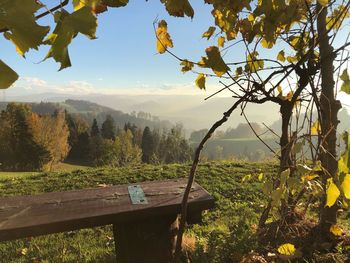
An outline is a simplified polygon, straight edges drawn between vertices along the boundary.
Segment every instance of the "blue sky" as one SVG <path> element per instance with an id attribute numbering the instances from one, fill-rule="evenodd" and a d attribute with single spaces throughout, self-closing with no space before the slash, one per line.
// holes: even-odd
<path id="1" fill-rule="evenodd" d="M 172 37 L 174 44 L 173 52 L 181 57 L 197 61 L 204 52 L 205 48 L 216 43 L 216 39 L 209 41 L 200 37 L 213 23 L 210 5 L 204 5 L 202 1 L 191 1 L 195 11 L 194 19 L 187 18 L 178 18 L 170 17 L 159 0 L 130 0 L 129 4 L 122 8 L 111 8 L 106 12 L 98 16 L 99 24 L 97 32 L 97 39 L 92 41 L 81 35 L 74 39 L 69 48 L 70 55 L 73 66 L 58 72 L 59 65 L 52 59 L 39 63 L 45 56 L 48 50 L 48 46 L 42 46 L 38 51 L 30 51 L 24 59 L 16 53 L 14 44 L 0 37 L 0 44 L 2 48 L 0 58 L 18 72 L 21 78 L 6 94 L 22 95 L 24 88 L 27 93 L 63 92 L 76 94 L 90 92 L 125 93 L 138 94 L 155 92 L 160 93 L 164 92 L 182 94 L 201 94 L 205 93 L 194 86 L 196 75 L 190 73 L 183 74 L 180 70 L 179 62 L 168 54 L 157 54 L 155 47 L 156 40 L 153 29 L 153 22 L 156 18 L 168 21 L 168 30 Z M 224 53 L 225 61 L 235 61 L 244 59 L 245 55 L 243 46 L 238 45 Z M 218 82 L 218 79 L 207 80 L 208 94 L 222 87 Z M 274 49 L 262 52 L 261 56 L 267 57 L 271 54 L 275 55 L 284 45 L 277 45 Z M 45 24 L 53 20 L 51 16 L 38 21 Z M 350 105 L 350 96 L 343 95 L 341 99 Z M 340 45 L 345 41 L 342 35 L 335 43 Z M 48 4 L 52 1 L 42 1 Z"/>
<path id="2" fill-rule="evenodd" d="M 121 8 L 111 8 L 106 12 L 98 16 L 99 24 L 97 32 L 98 39 L 92 41 L 83 36 L 78 36 L 70 46 L 69 51 L 73 67 L 58 72 L 59 65 L 51 59 L 40 63 L 49 48 L 43 45 L 39 51 L 32 51 L 27 54 L 25 59 L 15 53 L 15 48 L 12 43 L 2 38 L 0 44 L 2 48 L 1 57 L 5 62 L 17 71 L 22 78 L 41 79 L 49 85 L 65 85 L 72 81 L 87 82 L 97 89 L 110 89 L 144 87 L 161 87 L 166 88 L 174 84 L 179 85 L 193 83 L 196 76 L 190 73 L 185 74 L 181 73 L 179 63 L 176 59 L 167 54 L 160 55 L 156 54 L 153 22 L 156 18 L 161 19 L 166 19 L 174 44 L 173 52 L 182 57 L 198 59 L 208 45 L 208 41 L 201 38 L 201 34 L 212 24 L 211 8 L 200 1 L 192 1 L 196 11 L 194 19 L 186 18 L 174 18 L 169 16 L 160 1 L 149 1 L 131 0 L 127 7 Z M 48 17 L 38 23 L 46 23 L 53 18 Z"/>

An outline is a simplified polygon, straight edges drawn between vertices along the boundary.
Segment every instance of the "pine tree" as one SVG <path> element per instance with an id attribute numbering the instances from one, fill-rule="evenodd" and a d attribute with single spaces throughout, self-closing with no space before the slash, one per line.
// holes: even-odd
<path id="1" fill-rule="evenodd" d="M 107 115 L 105 120 L 102 125 L 101 132 L 103 138 L 106 139 L 110 139 L 114 140 L 116 135 L 116 129 L 114 120 L 111 115 Z"/>
<path id="2" fill-rule="evenodd" d="M 96 137 L 100 136 L 100 132 L 98 124 L 96 118 L 94 118 L 93 123 L 91 128 L 91 132 L 90 133 L 91 137 Z"/>
<path id="3" fill-rule="evenodd" d="M 151 158 L 155 151 L 154 146 L 152 133 L 149 127 L 147 126 L 146 126 L 143 132 L 142 139 L 141 147 L 142 151 L 142 162 L 149 163 L 151 162 Z"/>

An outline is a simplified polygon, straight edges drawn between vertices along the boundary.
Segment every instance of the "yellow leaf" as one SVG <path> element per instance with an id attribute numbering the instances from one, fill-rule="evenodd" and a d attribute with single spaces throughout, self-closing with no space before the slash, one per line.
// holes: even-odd
<path id="1" fill-rule="evenodd" d="M 264 37 L 261 42 L 261 45 L 265 48 L 270 49 L 272 48 L 274 43 L 265 39 Z"/>
<path id="2" fill-rule="evenodd" d="M 318 3 L 323 6 L 327 6 L 329 1 L 330 0 L 318 0 Z"/>
<path id="3" fill-rule="evenodd" d="M 220 77 L 228 71 L 229 71 L 229 68 L 225 63 L 220 54 L 218 47 L 212 46 L 206 49 L 206 53 L 208 58 L 208 61 L 207 62 L 209 66 L 213 71 L 216 75 Z"/>
<path id="4" fill-rule="evenodd" d="M 347 71 L 347 69 L 344 69 L 343 73 L 341 74 L 340 79 L 343 81 L 340 91 L 344 92 L 348 94 L 350 94 L 350 79 L 349 75 Z"/>
<path id="5" fill-rule="evenodd" d="M 283 91 L 282 92 L 282 87 L 279 85 L 277 88 L 278 93 L 282 95 Z"/>
<path id="6" fill-rule="evenodd" d="M 23 248 L 21 251 L 22 256 L 23 255 L 26 255 L 28 252 L 28 248 Z"/>
<path id="7" fill-rule="evenodd" d="M 318 135 L 321 130 L 321 127 L 319 121 L 317 121 L 319 120 L 315 121 L 311 127 L 310 133 L 312 134 L 310 135 Z"/>
<path id="8" fill-rule="evenodd" d="M 216 29 L 216 28 L 212 26 L 210 27 L 209 27 L 207 31 L 203 33 L 202 37 L 205 38 L 207 38 L 209 40 L 211 36 L 212 36 Z"/>
<path id="9" fill-rule="evenodd" d="M 86 6 L 90 7 L 92 9 L 93 13 L 98 14 L 102 13 L 108 10 L 107 6 L 108 6 L 108 1 L 111 5 L 110 6 L 118 7 L 126 5 L 128 1 L 122 1 L 116 0 L 118 1 L 96 0 L 73 0 L 72 3 L 73 3 L 74 11 L 78 10 L 83 7 Z"/>
<path id="10" fill-rule="evenodd" d="M 287 59 L 288 62 L 291 63 L 298 62 L 298 60 L 297 56 L 288 56 Z"/>
<path id="11" fill-rule="evenodd" d="M 202 57 L 200 61 L 197 63 L 199 67 L 206 68 L 210 67 L 209 66 L 208 63 L 208 59 L 206 57 Z"/>
<path id="12" fill-rule="evenodd" d="M 308 181 L 310 181 L 314 180 L 314 179 L 319 177 L 319 175 L 315 174 L 308 174 L 310 175 L 306 175 L 302 176 L 302 180 L 303 182 Z"/>
<path id="13" fill-rule="evenodd" d="M 203 90 L 207 89 L 205 87 L 206 78 L 204 74 L 198 74 L 198 76 L 196 80 L 195 81 L 196 86 L 197 86 L 201 89 L 205 89 Z"/>
<path id="14" fill-rule="evenodd" d="M 226 38 L 222 36 L 218 38 L 218 46 L 220 47 L 224 47 L 225 39 Z"/>
<path id="15" fill-rule="evenodd" d="M 344 178 L 342 185 L 341 185 L 345 198 L 350 199 L 350 174 L 347 174 Z"/>
<path id="16" fill-rule="evenodd" d="M 252 73 L 264 68 L 264 61 L 259 59 L 258 60 L 258 55 L 259 55 L 257 51 L 255 51 L 253 52 L 248 54 L 247 57 L 246 71 Z"/>
<path id="17" fill-rule="evenodd" d="M 341 236 L 343 232 L 341 228 L 340 227 L 336 225 L 332 225 L 330 228 L 329 232 L 330 230 L 330 234 L 331 233 L 335 236 Z"/>
<path id="18" fill-rule="evenodd" d="M 254 22 L 255 20 L 254 14 L 250 13 L 247 18 L 248 18 L 249 23 L 250 22 Z"/>
<path id="19" fill-rule="evenodd" d="M 186 72 L 192 70 L 192 69 L 194 65 L 194 63 L 185 59 L 186 60 L 183 60 L 180 64 L 182 67 L 181 71 L 185 73 Z"/>
<path id="20" fill-rule="evenodd" d="M 14 71 L 7 65 L 1 60 L 0 61 L 0 89 L 6 89 L 10 87 L 18 78 L 18 74 Z"/>
<path id="21" fill-rule="evenodd" d="M 326 193 L 327 197 L 326 205 L 325 206 L 331 207 L 334 205 L 338 198 L 340 194 L 340 192 L 338 188 L 334 183 L 332 178 L 329 178 L 327 181 Z"/>
<path id="22" fill-rule="evenodd" d="M 171 38 L 167 30 L 167 25 L 166 21 L 162 20 L 158 23 L 158 27 L 156 31 L 157 39 L 157 51 L 161 54 L 165 52 L 167 48 L 171 48 L 173 47 L 173 43 Z"/>
<path id="23" fill-rule="evenodd" d="M 278 60 L 282 62 L 286 62 L 284 61 L 286 60 L 284 50 L 282 50 L 278 53 L 277 57 L 277 61 Z"/>
<path id="24" fill-rule="evenodd" d="M 284 244 L 280 246 L 279 245 L 278 252 L 282 255 L 289 256 L 293 256 L 295 254 L 296 250 L 295 246 L 293 244 L 287 243 L 285 244 Z"/>

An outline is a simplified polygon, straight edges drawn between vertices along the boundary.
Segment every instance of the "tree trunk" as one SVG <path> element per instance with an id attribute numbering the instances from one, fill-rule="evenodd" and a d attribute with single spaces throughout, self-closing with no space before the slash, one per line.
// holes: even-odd
<path id="1" fill-rule="evenodd" d="M 337 171 L 338 167 L 336 155 L 336 133 L 338 122 L 337 114 L 341 106 L 340 102 L 336 100 L 335 95 L 334 69 L 333 65 L 335 57 L 333 53 L 333 49 L 330 43 L 326 26 L 327 8 L 323 8 L 320 4 L 317 4 L 317 10 L 318 14 L 317 21 L 317 27 L 319 38 L 319 43 L 321 66 L 321 95 L 320 99 L 321 117 L 321 136 L 322 144 L 320 158 L 322 165 L 325 171 L 322 178 L 324 188 L 328 178 L 336 178 Z M 320 219 L 319 225 L 322 233 L 329 233 L 329 229 L 331 225 L 336 224 L 337 220 L 337 204 L 330 208 L 325 206 L 326 196 L 321 204 Z"/>

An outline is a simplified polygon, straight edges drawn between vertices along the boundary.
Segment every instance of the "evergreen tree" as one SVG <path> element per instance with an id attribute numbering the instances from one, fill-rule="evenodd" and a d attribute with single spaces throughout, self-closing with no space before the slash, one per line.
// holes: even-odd
<path id="1" fill-rule="evenodd" d="M 106 139 L 110 139 L 114 140 L 116 135 L 116 129 L 114 120 L 111 115 L 107 115 L 105 120 L 102 125 L 101 132 L 103 138 Z"/>
<path id="2" fill-rule="evenodd" d="M 93 123 L 91 128 L 91 132 L 90 133 L 91 137 L 96 137 L 100 136 L 100 132 L 96 118 L 94 118 Z"/>
<path id="3" fill-rule="evenodd" d="M 155 151 L 154 146 L 152 133 L 149 127 L 147 126 L 146 126 L 143 132 L 142 139 L 141 147 L 142 151 L 142 162 L 149 163 L 151 162 L 152 155 L 153 155 Z"/>

